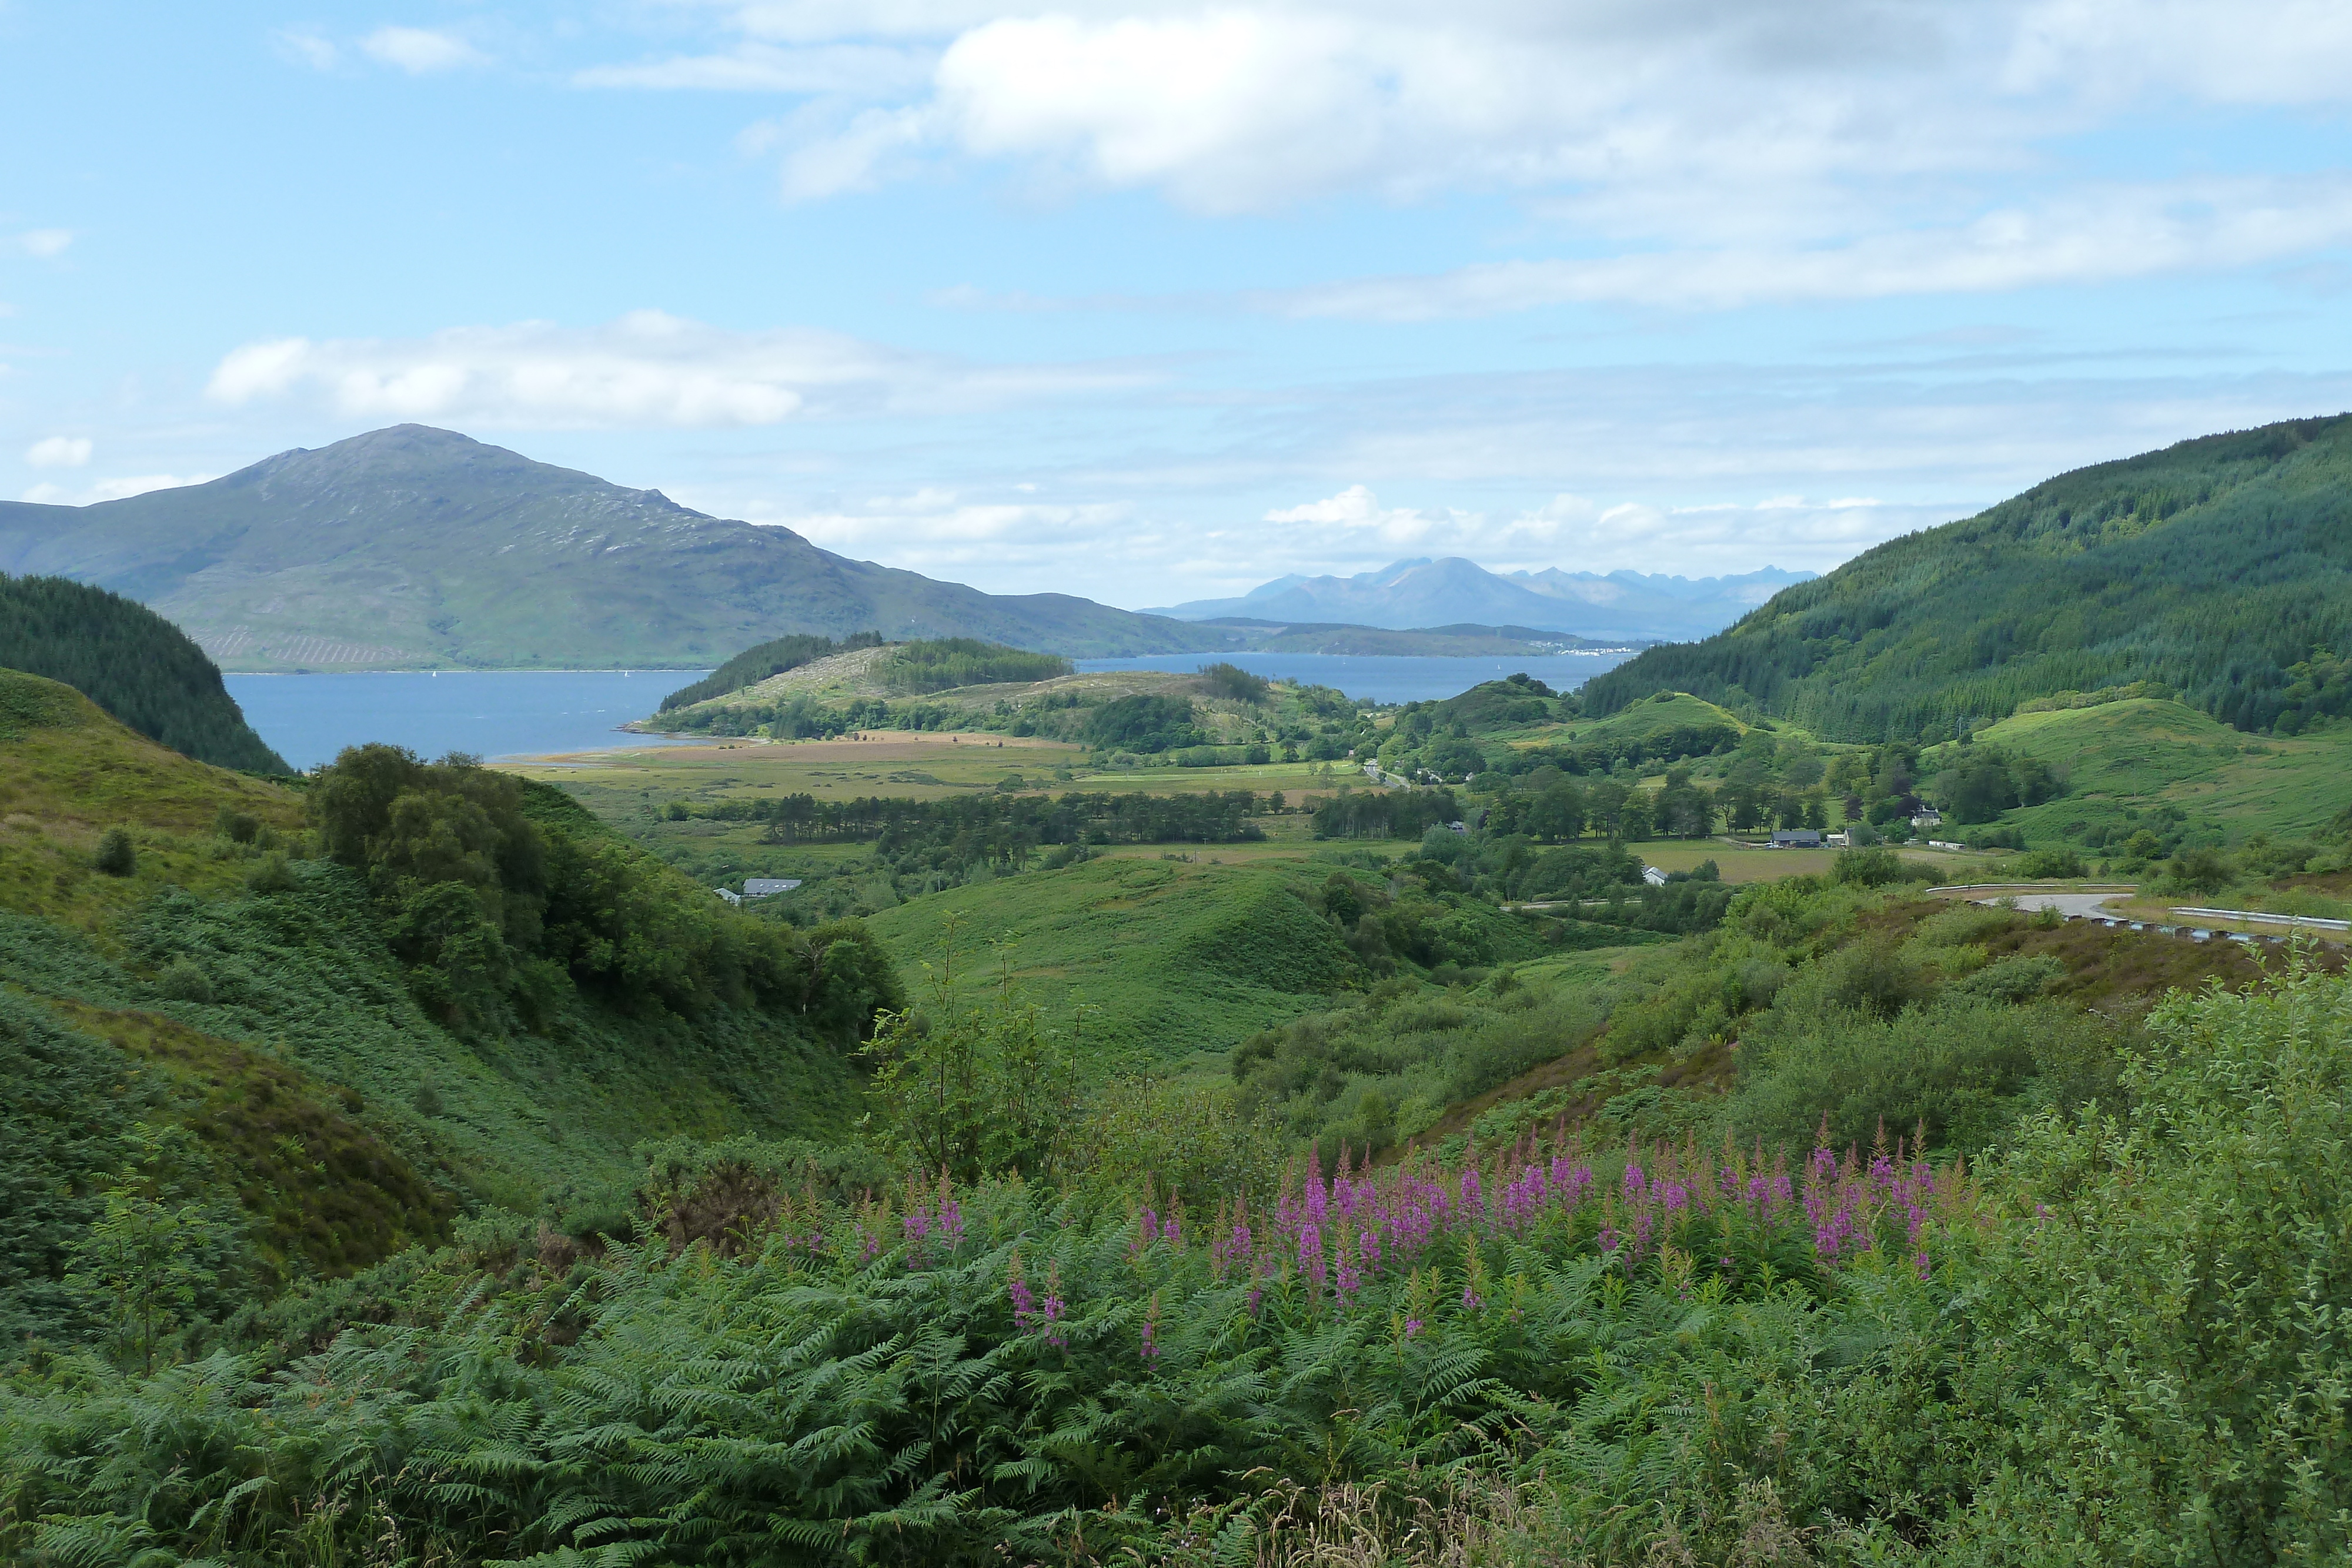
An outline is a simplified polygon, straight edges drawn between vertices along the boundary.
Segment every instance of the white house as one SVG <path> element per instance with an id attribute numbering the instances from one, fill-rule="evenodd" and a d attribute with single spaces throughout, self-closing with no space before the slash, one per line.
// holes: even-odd
<path id="1" fill-rule="evenodd" d="M 1654 886 L 1666 885 L 1667 876 L 1665 873 L 1654 866 L 1645 866 L 1643 873 L 1643 881 L 1648 884 Z"/>

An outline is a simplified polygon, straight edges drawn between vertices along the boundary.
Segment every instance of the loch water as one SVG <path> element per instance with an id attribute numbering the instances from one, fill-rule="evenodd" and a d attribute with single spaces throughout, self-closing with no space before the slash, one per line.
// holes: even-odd
<path id="1" fill-rule="evenodd" d="M 707 671 L 421 672 L 228 675 L 226 683 L 253 727 L 294 767 L 303 770 L 331 760 L 342 747 L 375 741 L 402 745 L 430 759 L 456 751 L 492 758 L 680 743 L 620 730 L 619 725 L 653 715 L 665 695 L 708 674 Z M 1631 656 L 1613 652 L 1517 657 L 1357 656 L 1292 653 L 1234 653 L 1228 661 L 1262 676 L 1331 686 L 1358 699 L 1393 702 L 1442 698 L 1521 671 L 1565 691 Z M 1076 661 L 1079 670 L 1146 669 L 1191 672 L 1217 660 L 1219 655 L 1186 654 Z"/>
<path id="2" fill-rule="evenodd" d="M 1075 661 L 1081 672 L 1139 669 L 1191 672 L 1214 662 L 1227 662 L 1264 677 L 1330 686 L 1356 699 L 1390 703 L 1434 700 L 1453 696 L 1478 684 L 1523 672 L 1560 692 L 1568 690 L 1633 656 L 1630 651 L 1612 651 L 1535 656 L 1424 656 L 1286 653 L 1177 654 Z"/>
<path id="3" fill-rule="evenodd" d="M 431 759 L 456 750 L 488 758 L 664 744 L 664 737 L 622 732 L 617 726 L 654 714 L 665 695 L 704 676 L 709 671 L 420 672 L 227 675 L 225 683 L 257 732 L 298 770 L 329 762 L 342 747 L 371 742 L 396 743 Z"/>

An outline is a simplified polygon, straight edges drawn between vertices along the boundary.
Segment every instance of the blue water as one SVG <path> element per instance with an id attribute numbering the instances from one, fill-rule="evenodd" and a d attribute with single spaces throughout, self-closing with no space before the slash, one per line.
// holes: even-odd
<path id="1" fill-rule="evenodd" d="M 666 695 L 707 674 L 708 671 L 598 672 L 473 672 L 227 675 L 225 682 L 256 731 L 299 770 L 330 761 L 344 747 L 373 742 L 398 744 L 429 758 L 460 750 L 487 758 L 663 743 L 661 737 L 622 733 L 614 727 L 653 714 Z"/>
<path id="2" fill-rule="evenodd" d="M 651 715 L 667 694 L 702 677 L 706 671 L 604 672 L 379 673 L 226 676 L 226 685 L 254 728 L 297 769 L 330 761 L 345 747 L 377 741 L 404 746 L 429 758 L 459 750 L 489 758 L 662 744 L 662 737 L 621 732 L 616 726 Z M 1229 661 L 1260 675 L 1328 685 L 1361 699 L 1395 702 L 1450 697 L 1481 682 L 1524 671 L 1561 691 L 1630 657 L 1620 653 L 1502 658 L 1236 653 Z M 1079 670 L 1149 669 L 1190 672 L 1215 660 L 1213 655 L 1187 654 L 1076 662 Z"/>
<path id="3" fill-rule="evenodd" d="M 1138 669 L 1190 672 L 1222 659 L 1264 677 L 1331 686 L 1357 699 L 1387 702 L 1423 701 L 1453 696 L 1480 683 L 1523 672 L 1562 692 L 1633 657 L 1629 653 L 1613 652 L 1516 657 L 1357 656 L 1297 653 L 1180 654 L 1075 661 L 1081 672 Z"/>

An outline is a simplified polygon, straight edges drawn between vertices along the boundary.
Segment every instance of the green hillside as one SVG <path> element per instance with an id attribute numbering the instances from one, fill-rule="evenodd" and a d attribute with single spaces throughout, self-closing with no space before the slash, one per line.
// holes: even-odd
<path id="1" fill-rule="evenodd" d="M 2005 812 L 2000 820 L 2020 827 L 2034 840 L 2121 841 L 2144 813 L 2170 810 L 2235 840 L 2258 832 L 2282 837 L 2309 837 L 2352 806 L 2352 724 L 2331 721 L 2301 736 L 2252 738 L 2176 701 L 2127 699 L 2090 706 L 2019 714 L 1973 736 L 1972 748 L 2041 760 L 2063 788 L 2057 799 Z M 1940 769 L 1960 764 L 1970 749 L 1947 744 L 1924 756 L 1925 766 Z"/>
<path id="2" fill-rule="evenodd" d="M 558 1218 L 593 1207 L 635 1175 L 634 1147 L 649 1136 L 838 1134 L 854 1114 L 856 1028 L 855 974 L 783 927 L 749 921 L 608 832 L 554 791 L 467 769 L 340 764 L 304 793 L 190 760 L 136 736 L 62 685 L 3 671 L 0 677 L 0 1337 L 79 1332 L 60 1250 L 124 1181 L 205 1218 L 226 1304 L 298 1277 L 342 1274 L 445 1234 L 459 1212 L 498 1207 Z"/>
<path id="3" fill-rule="evenodd" d="M 266 460 L 216 480 L 77 508 L 0 502 L 0 571 L 54 574 L 99 584 L 152 605 L 188 630 L 226 669 L 695 666 L 792 632 L 836 637 L 872 628 L 894 638 L 975 637 L 1076 657 L 1226 649 L 1237 635 L 1055 594 L 1003 597 L 830 554 L 789 530 L 710 517 L 652 490 L 633 490 L 444 431 L 405 424 Z"/>
<path id="4" fill-rule="evenodd" d="M 215 667 L 195 643 L 154 612 L 113 593 L 58 577 L 11 577 L 0 572 L 0 668 L 26 672 L 70 685 L 131 728 L 184 755 L 222 767 L 284 774 L 288 765 L 250 728 Z"/>
<path id="5" fill-rule="evenodd" d="M 1730 629 L 1699 643 L 1654 649 L 1589 683 L 1581 695 L 1588 713 L 1619 711 L 1661 689 L 1685 690 L 1731 707 L 1788 718 L 1829 739 L 1941 740 L 1963 727 L 2004 717 L 2030 699 L 2150 681 L 2239 731 L 2294 733 L 2315 718 L 2352 711 L 2352 674 L 2341 661 L 2352 643 L 2352 415 L 2287 423 L 2202 439 L 2058 476 L 1977 517 L 1883 544 L 1818 580 L 1787 589 Z"/>

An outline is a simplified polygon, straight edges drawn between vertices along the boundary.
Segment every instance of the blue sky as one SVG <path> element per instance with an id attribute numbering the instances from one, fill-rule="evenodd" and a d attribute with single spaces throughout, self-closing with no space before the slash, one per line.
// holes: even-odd
<path id="1" fill-rule="evenodd" d="M 964 0 L 114 6 L 0 1 L 0 495 L 79 503 L 204 476 L 405 419 L 442 425 L 727 515 L 793 527 L 828 548 L 1001 591 L 1067 591 L 1132 607 L 1238 591 L 1285 571 L 1362 570 L 1403 555 L 1464 554 L 1488 566 L 1717 572 L 1832 565 L 1876 539 L 1968 513 L 2053 472 L 2220 429 L 2352 407 L 2345 322 L 2352 299 L 2352 6 L 2132 0 L 1886 4 L 1845 0 L 1459 0 L 1451 5 L 1095 3 L 1032 10 Z"/>

